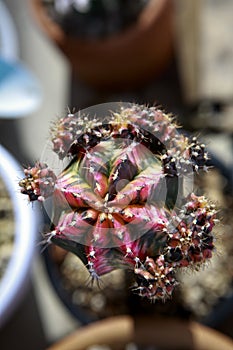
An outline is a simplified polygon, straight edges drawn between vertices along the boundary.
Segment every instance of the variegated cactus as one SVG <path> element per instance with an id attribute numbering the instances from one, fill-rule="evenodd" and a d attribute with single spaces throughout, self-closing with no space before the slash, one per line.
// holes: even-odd
<path id="1" fill-rule="evenodd" d="M 197 267 L 211 257 L 214 247 L 212 230 L 216 220 L 216 209 L 204 196 L 196 196 L 191 188 L 194 173 L 202 169 L 207 170 L 206 164 L 208 157 L 204 145 L 198 143 L 196 138 L 190 140 L 180 132 L 171 117 L 158 108 L 133 104 L 127 107 L 122 106 L 118 112 L 113 112 L 102 121 L 82 113 L 70 114 L 56 122 L 52 130 L 53 150 L 60 159 L 69 158 L 69 163 L 62 172 L 56 175 L 45 163 L 37 162 L 34 167 L 25 169 L 25 178 L 20 181 L 21 191 L 29 196 L 30 201 L 38 200 L 42 202 L 52 195 L 54 211 L 51 230 L 46 236 L 47 241 L 58 245 L 78 255 L 89 271 L 93 279 L 98 279 L 102 275 L 119 268 L 132 270 L 135 277 L 135 289 L 140 295 L 153 299 L 165 299 L 170 296 L 177 282 L 175 274 L 178 269 L 190 266 Z"/>

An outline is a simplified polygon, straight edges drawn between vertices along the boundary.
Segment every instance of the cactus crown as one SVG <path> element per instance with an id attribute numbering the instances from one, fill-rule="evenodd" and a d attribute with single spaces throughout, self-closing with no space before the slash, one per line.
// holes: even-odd
<path id="1" fill-rule="evenodd" d="M 196 138 L 190 140 L 180 132 L 171 117 L 158 108 L 134 104 L 120 107 L 119 111 L 112 113 L 102 121 L 97 118 L 91 118 L 83 113 L 69 114 L 55 123 L 52 132 L 53 151 L 62 159 L 68 157 L 69 163 L 57 176 L 45 163 L 37 162 L 34 167 L 25 169 L 25 177 L 20 183 L 22 193 L 27 194 L 30 200 L 43 201 L 53 195 L 54 214 L 51 232 L 47 235 L 49 242 L 59 245 L 79 256 L 89 271 L 93 279 L 119 268 L 131 270 L 135 278 L 135 292 L 150 299 L 165 299 L 170 296 L 177 283 L 175 273 L 177 269 L 189 266 L 198 266 L 211 257 L 214 247 L 212 230 L 216 220 L 216 209 L 204 196 L 197 196 L 191 190 L 184 190 L 195 172 L 207 169 L 206 163 L 208 158 L 204 145 L 198 143 Z"/>

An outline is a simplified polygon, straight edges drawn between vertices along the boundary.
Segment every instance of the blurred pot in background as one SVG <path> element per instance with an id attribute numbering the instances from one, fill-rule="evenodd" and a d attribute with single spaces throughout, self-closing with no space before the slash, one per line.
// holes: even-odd
<path id="1" fill-rule="evenodd" d="M 46 35 L 58 46 L 68 59 L 75 74 L 79 79 L 96 88 L 107 89 L 123 89 L 140 86 L 142 84 L 151 81 L 165 69 L 171 60 L 173 51 L 173 8 L 171 0 L 164 0 L 158 1 L 154 0 L 135 2 L 135 6 L 127 10 L 126 6 L 119 6 L 120 2 L 115 1 L 116 6 L 118 2 L 118 11 L 111 13 L 110 20 L 103 1 L 93 1 L 98 9 L 94 27 L 88 15 L 82 17 L 79 12 L 73 10 L 69 12 L 68 21 L 61 19 L 61 15 L 53 19 L 56 12 L 53 7 L 58 1 L 53 1 L 33 0 L 31 3 L 33 15 Z M 77 21 L 81 19 L 81 26 L 77 29 L 73 26 L 67 26 L 67 23 L 75 23 L 69 19 L 77 14 Z M 79 28 L 90 28 L 85 31 Z M 105 14 L 102 21 L 101 13 Z M 117 25 L 114 27 L 114 20 Z M 70 6 L 74 6 L 72 1 Z M 87 26 L 91 23 L 91 27 Z"/>

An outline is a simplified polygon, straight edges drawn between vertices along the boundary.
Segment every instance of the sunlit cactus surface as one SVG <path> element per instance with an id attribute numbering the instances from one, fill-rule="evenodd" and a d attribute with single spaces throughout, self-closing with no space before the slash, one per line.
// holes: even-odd
<path id="1" fill-rule="evenodd" d="M 215 207 L 203 196 L 197 196 L 193 191 L 194 176 L 201 176 L 201 172 L 209 170 L 206 165 L 208 158 L 204 145 L 195 138 L 190 139 L 182 134 L 171 116 L 163 112 L 160 108 L 131 104 L 105 116 L 101 120 L 80 112 L 75 114 L 69 113 L 63 118 L 55 122 L 51 131 L 53 150 L 63 164 L 65 159 L 69 162 L 58 175 L 43 162 L 38 162 L 32 167 L 25 169 L 25 178 L 20 181 L 21 192 L 28 195 L 30 201 L 38 200 L 43 203 L 48 197 L 52 197 L 53 211 L 51 230 L 45 236 L 46 241 L 60 246 L 78 255 L 89 271 L 92 279 L 99 279 L 103 275 L 117 269 L 126 269 L 131 271 L 135 281 L 133 288 L 139 295 L 154 300 L 160 299 L 165 300 L 170 297 L 177 283 L 176 271 L 181 268 L 193 267 L 197 268 L 211 258 L 214 247 L 213 228 L 217 220 Z"/>

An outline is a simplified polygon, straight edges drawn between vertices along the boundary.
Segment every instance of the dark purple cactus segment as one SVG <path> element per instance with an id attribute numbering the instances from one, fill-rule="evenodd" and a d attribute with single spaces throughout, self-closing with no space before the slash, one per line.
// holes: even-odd
<path id="1" fill-rule="evenodd" d="M 190 266 L 197 267 L 211 258 L 214 248 L 213 228 L 216 222 L 216 210 L 204 196 L 197 196 L 191 191 L 186 195 L 183 187 L 187 178 L 200 169 L 207 170 L 206 165 L 208 158 L 204 145 L 198 143 L 195 137 L 190 143 L 188 138 L 177 131 L 177 126 L 170 116 L 157 107 L 147 107 L 134 104 L 126 108 L 122 107 L 119 112 L 104 118 L 104 122 L 80 113 L 70 114 L 55 123 L 52 132 L 53 149 L 60 159 L 69 158 L 71 163 L 56 177 L 52 170 L 42 163 L 38 163 L 33 167 L 25 170 L 25 178 L 20 181 L 21 192 L 28 195 L 30 200 L 44 200 L 53 194 L 54 214 L 52 231 L 46 235 L 48 241 L 63 247 L 79 256 L 89 271 L 92 279 L 98 279 L 104 274 L 120 268 L 131 270 L 134 274 L 136 284 L 134 290 L 144 297 L 164 300 L 171 296 L 177 284 L 176 273 L 178 269 Z"/>
<path id="2" fill-rule="evenodd" d="M 162 162 L 164 173 L 167 176 L 173 177 L 178 175 L 177 170 L 177 161 L 172 155 L 164 154 L 161 159 L 162 159 Z"/>
<path id="3" fill-rule="evenodd" d="M 207 162 L 209 158 L 205 148 L 205 145 L 199 143 L 196 137 L 193 137 L 193 138 L 189 147 L 189 149 L 190 157 L 193 163 L 194 170 L 197 171 L 200 169 L 202 169 L 206 170 L 207 168 Z"/>
<path id="4" fill-rule="evenodd" d="M 138 287 L 136 289 L 141 296 L 146 297 L 150 299 L 160 299 L 164 300 L 170 297 L 175 287 L 178 283 L 175 277 L 175 272 L 172 266 L 168 264 L 165 260 L 163 254 L 155 259 L 147 258 L 145 264 L 141 267 L 135 269 L 136 278 L 138 283 Z"/>

